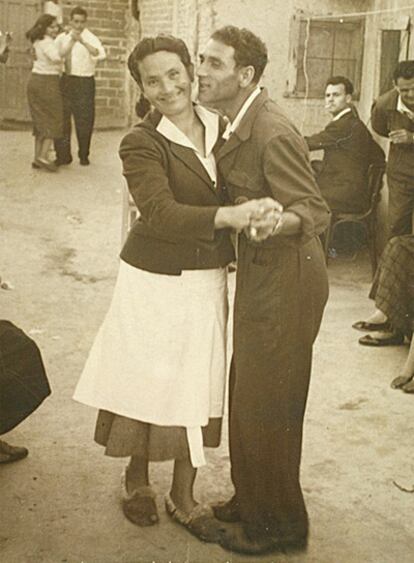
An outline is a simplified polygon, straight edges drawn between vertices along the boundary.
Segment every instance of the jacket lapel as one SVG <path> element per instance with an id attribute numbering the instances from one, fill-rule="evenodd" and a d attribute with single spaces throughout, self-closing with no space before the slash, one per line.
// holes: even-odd
<path id="1" fill-rule="evenodd" d="M 174 155 L 179 159 L 193 172 L 198 176 L 207 184 L 210 189 L 215 190 L 213 183 L 210 177 L 204 167 L 199 160 L 192 149 L 177 144 L 173 142 L 169 141 L 170 148 Z"/>
<path id="2" fill-rule="evenodd" d="M 202 179 L 211 190 L 216 193 L 215 187 L 210 177 L 204 167 L 199 160 L 192 149 L 180 145 L 161 136 L 169 146 L 172 153 L 179 159 L 193 172 L 201 179 Z M 146 118 L 144 124 L 158 134 L 159 134 L 156 130 L 157 127 L 162 115 L 158 110 L 153 110 Z"/>
<path id="3" fill-rule="evenodd" d="M 251 135 L 253 125 L 255 121 L 258 112 L 268 98 L 267 90 L 264 87 L 261 92 L 253 102 L 242 119 L 241 123 L 236 130 L 231 136 L 218 150 L 216 157 L 218 162 L 227 155 L 239 147 L 241 143 L 242 143 L 249 139 Z"/>

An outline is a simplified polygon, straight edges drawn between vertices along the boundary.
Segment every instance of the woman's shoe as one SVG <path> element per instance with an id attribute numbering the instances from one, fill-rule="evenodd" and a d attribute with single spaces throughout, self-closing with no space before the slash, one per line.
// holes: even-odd
<path id="1" fill-rule="evenodd" d="M 167 514 L 176 522 L 187 529 L 188 531 L 202 541 L 212 543 L 218 543 L 222 537 L 223 531 L 223 526 L 214 517 L 211 507 L 207 505 L 199 504 L 188 514 L 184 512 L 176 506 L 168 493 L 165 497 L 165 506 Z"/>
<path id="2" fill-rule="evenodd" d="M 22 459 L 26 457 L 29 453 L 27 448 L 23 447 L 12 446 L 6 442 L 0 440 L 0 464 L 11 463 Z"/>
<path id="3" fill-rule="evenodd" d="M 395 345 L 402 345 L 404 342 L 404 335 L 400 333 L 394 333 L 390 336 L 385 338 L 379 338 L 369 335 L 369 334 L 359 339 L 359 343 L 362 345 L 369 346 L 379 347 Z"/>
<path id="4" fill-rule="evenodd" d="M 154 492 L 150 486 L 140 486 L 130 493 L 128 493 L 126 482 L 127 480 L 125 468 L 121 478 L 122 498 L 122 508 L 125 516 L 134 524 L 140 526 L 150 526 L 158 523 L 159 519 L 155 498 L 156 497 Z"/>
<path id="5" fill-rule="evenodd" d="M 41 168 L 40 164 L 37 163 L 37 161 L 33 161 L 31 164 L 32 168 L 35 169 L 39 169 Z"/>
<path id="6" fill-rule="evenodd" d="M 359 321 L 351 325 L 354 329 L 365 332 L 371 332 L 375 331 L 380 332 L 387 332 L 391 330 L 391 326 L 389 321 L 382 323 L 373 323 L 365 321 Z"/>
<path id="7" fill-rule="evenodd" d="M 46 160 L 40 159 L 36 159 L 34 163 L 38 165 L 38 167 L 46 170 L 50 172 L 57 172 L 58 168 L 54 162 L 51 162 Z"/>
<path id="8" fill-rule="evenodd" d="M 392 388 L 395 389 L 403 388 L 413 380 L 412 376 L 407 376 L 409 377 L 403 376 L 398 376 L 392 380 L 391 385 Z"/>

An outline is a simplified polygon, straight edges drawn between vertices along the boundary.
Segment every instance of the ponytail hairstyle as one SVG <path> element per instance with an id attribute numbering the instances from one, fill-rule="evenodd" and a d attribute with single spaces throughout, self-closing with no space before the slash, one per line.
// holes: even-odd
<path id="1" fill-rule="evenodd" d="M 141 91 L 140 97 L 135 106 L 135 111 L 137 116 L 142 119 L 149 113 L 151 109 L 151 105 L 148 99 L 146 98 L 142 92 Z"/>
<path id="2" fill-rule="evenodd" d="M 32 44 L 33 43 L 38 40 L 43 39 L 46 33 L 47 28 L 51 26 L 56 20 L 56 17 L 49 14 L 43 14 L 38 18 L 33 27 L 29 29 L 26 33 L 26 38 L 30 40 Z"/>

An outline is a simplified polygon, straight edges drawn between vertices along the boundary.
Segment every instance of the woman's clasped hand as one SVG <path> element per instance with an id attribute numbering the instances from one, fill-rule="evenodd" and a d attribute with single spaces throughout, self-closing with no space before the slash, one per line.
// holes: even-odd
<path id="1" fill-rule="evenodd" d="M 223 207 L 218 210 L 216 217 L 216 228 L 232 228 L 238 231 L 243 231 L 248 238 L 256 242 L 262 241 L 273 235 L 277 234 L 278 227 L 281 223 L 283 208 L 281 204 L 272 198 L 267 197 L 259 199 L 253 199 L 237 205 L 227 207 Z"/>

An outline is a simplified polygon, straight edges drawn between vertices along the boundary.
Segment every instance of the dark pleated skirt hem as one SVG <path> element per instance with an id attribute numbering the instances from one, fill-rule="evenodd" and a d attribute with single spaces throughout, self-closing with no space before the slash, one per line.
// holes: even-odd
<path id="1" fill-rule="evenodd" d="M 165 461 L 173 459 L 190 459 L 190 454 L 186 431 L 185 427 L 171 426 L 160 426 L 132 419 L 106 411 L 100 410 L 98 414 L 95 430 L 94 441 L 105 448 L 105 455 L 112 457 L 125 457 L 136 456 L 151 461 Z M 222 418 L 211 418 L 207 426 L 202 429 L 204 447 L 219 447 L 221 438 Z"/>

